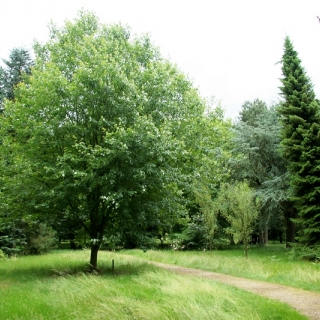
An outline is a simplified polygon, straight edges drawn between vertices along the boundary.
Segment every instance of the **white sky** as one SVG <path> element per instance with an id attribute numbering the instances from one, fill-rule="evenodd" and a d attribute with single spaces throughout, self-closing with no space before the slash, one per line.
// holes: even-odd
<path id="1" fill-rule="evenodd" d="M 53 0 L 0 0 L 0 58 L 7 58 L 11 49 L 17 47 L 31 48 L 34 40 L 46 41 L 48 36 L 48 24 L 51 20 L 61 27 L 66 19 L 73 20 L 81 8 L 92 11 L 97 14 L 101 22 L 107 24 L 120 22 L 129 25 L 135 34 L 149 33 L 154 44 L 159 47 L 164 57 L 169 57 L 194 83 L 203 97 L 214 97 L 222 103 L 228 117 L 235 117 L 244 101 L 259 98 L 269 104 L 279 101 L 279 91 L 281 68 L 277 62 L 281 59 L 285 35 L 290 37 L 309 76 L 313 83 L 316 94 L 320 98 L 320 23 L 317 18 L 320 13 L 320 0 L 314 0 L 157 0 Z"/>

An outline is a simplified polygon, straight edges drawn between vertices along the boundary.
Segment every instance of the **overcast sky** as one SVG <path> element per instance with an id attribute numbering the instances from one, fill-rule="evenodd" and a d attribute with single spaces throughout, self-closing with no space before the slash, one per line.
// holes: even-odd
<path id="1" fill-rule="evenodd" d="M 31 48 L 34 40 L 46 41 L 48 36 L 48 23 L 52 21 L 61 26 L 66 19 L 73 20 L 81 8 L 95 12 L 102 23 L 110 24 L 120 22 L 131 27 L 133 34 L 149 33 L 154 44 L 160 48 L 162 55 L 178 65 L 181 70 L 188 75 L 203 97 L 214 97 L 222 103 L 228 117 L 235 117 L 244 101 L 258 98 L 270 104 L 279 100 L 279 89 L 281 73 L 281 66 L 277 63 L 282 57 L 284 39 L 286 35 L 290 37 L 306 71 L 313 83 L 316 94 L 320 98 L 320 23 L 317 18 L 320 14 L 320 0 L 314 0 L 186 0 L 54 0 L 0 0 L 0 41 L 0 58 L 7 58 L 11 49 L 17 47 Z"/>

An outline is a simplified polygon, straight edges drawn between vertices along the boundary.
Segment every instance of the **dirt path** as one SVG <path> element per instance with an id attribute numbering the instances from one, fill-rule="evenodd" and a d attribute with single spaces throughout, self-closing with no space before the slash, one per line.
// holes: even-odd
<path id="1" fill-rule="evenodd" d="M 275 299 L 290 305 L 303 315 L 305 315 L 311 319 L 320 320 L 320 293 L 313 292 L 281 285 L 243 278 L 212 272 L 205 271 L 161 263 L 149 261 L 151 263 L 165 269 L 181 274 L 204 277 L 243 289 L 268 298 Z"/>

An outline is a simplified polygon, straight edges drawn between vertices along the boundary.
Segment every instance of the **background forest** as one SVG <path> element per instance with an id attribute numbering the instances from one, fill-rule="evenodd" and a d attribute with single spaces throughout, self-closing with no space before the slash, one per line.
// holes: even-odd
<path id="1" fill-rule="evenodd" d="M 34 54 L 22 48 L 14 48 L 0 69 L 0 102 L 1 106 L 0 127 L 0 246 L 2 254 L 40 254 L 66 242 L 74 249 L 87 247 L 91 249 L 90 263 L 93 268 L 97 267 L 99 249 L 169 247 L 175 250 L 210 250 L 242 243 L 247 253 L 250 244 L 266 246 L 269 240 L 278 241 L 298 250 L 302 256 L 312 259 L 319 259 L 320 227 L 320 164 L 319 101 L 315 96 L 312 85 L 289 38 L 285 38 L 282 58 L 281 101 L 278 105 L 268 105 L 259 99 L 244 102 L 237 120 L 225 119 L 223 109 L 213 101 L 204 100 L 188 78 L 174 64 L 163 58 L 147 36 L 133 37 L 128 28 L 118 25 L 105 26 L 91 13 L 81 11 L 75 20 L 67 22 L 61 29 L 50 25 L 50 38 L 45 44 L 35 43 Z"/>

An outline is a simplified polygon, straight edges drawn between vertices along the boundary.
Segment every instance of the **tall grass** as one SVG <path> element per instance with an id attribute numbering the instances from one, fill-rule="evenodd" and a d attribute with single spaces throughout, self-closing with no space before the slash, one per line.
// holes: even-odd
<path id="1" fill-rule="evenodd" d="M 243 250 L 239 249 L 201 252 L 197 251 L 188 252 L 166 251 L 148 251 L 144 253 L 140 250 L 135 250 L 121 251 L 124 253 L 151 260 L 205 270 L 265 281 L 287 285 L 308 290 L 320 292 L 320 263 L 304 261 L 292 259 L 290 251 L 281 246 L 271 246 L 265 248 L 261 247 L 252 248 L 249 254 L 249 258 L 245 259 Z"/>
<path id="2" fill-rule="evenodd" d="M 118 254 L 106 252 L 99 252 L 99 265 L 102 271 L 97 274 L 91 274 L 84 272 L 89 255 L 88 251 L 60 251 L 45 256 L 23 257 L 0 262 L 0 319 L 21 319 L 25 320 L 52 319 L 66 320 L 73 319 L 211 319 L 307 319 L 284 304 L 262 298 L 235 288 L 230 287 L 207 280 L 176 275 L 142 262 L 138 259 L 127 258 Z M 115 259 L 115 273 L 111 271 L 111 260 Z"/>

